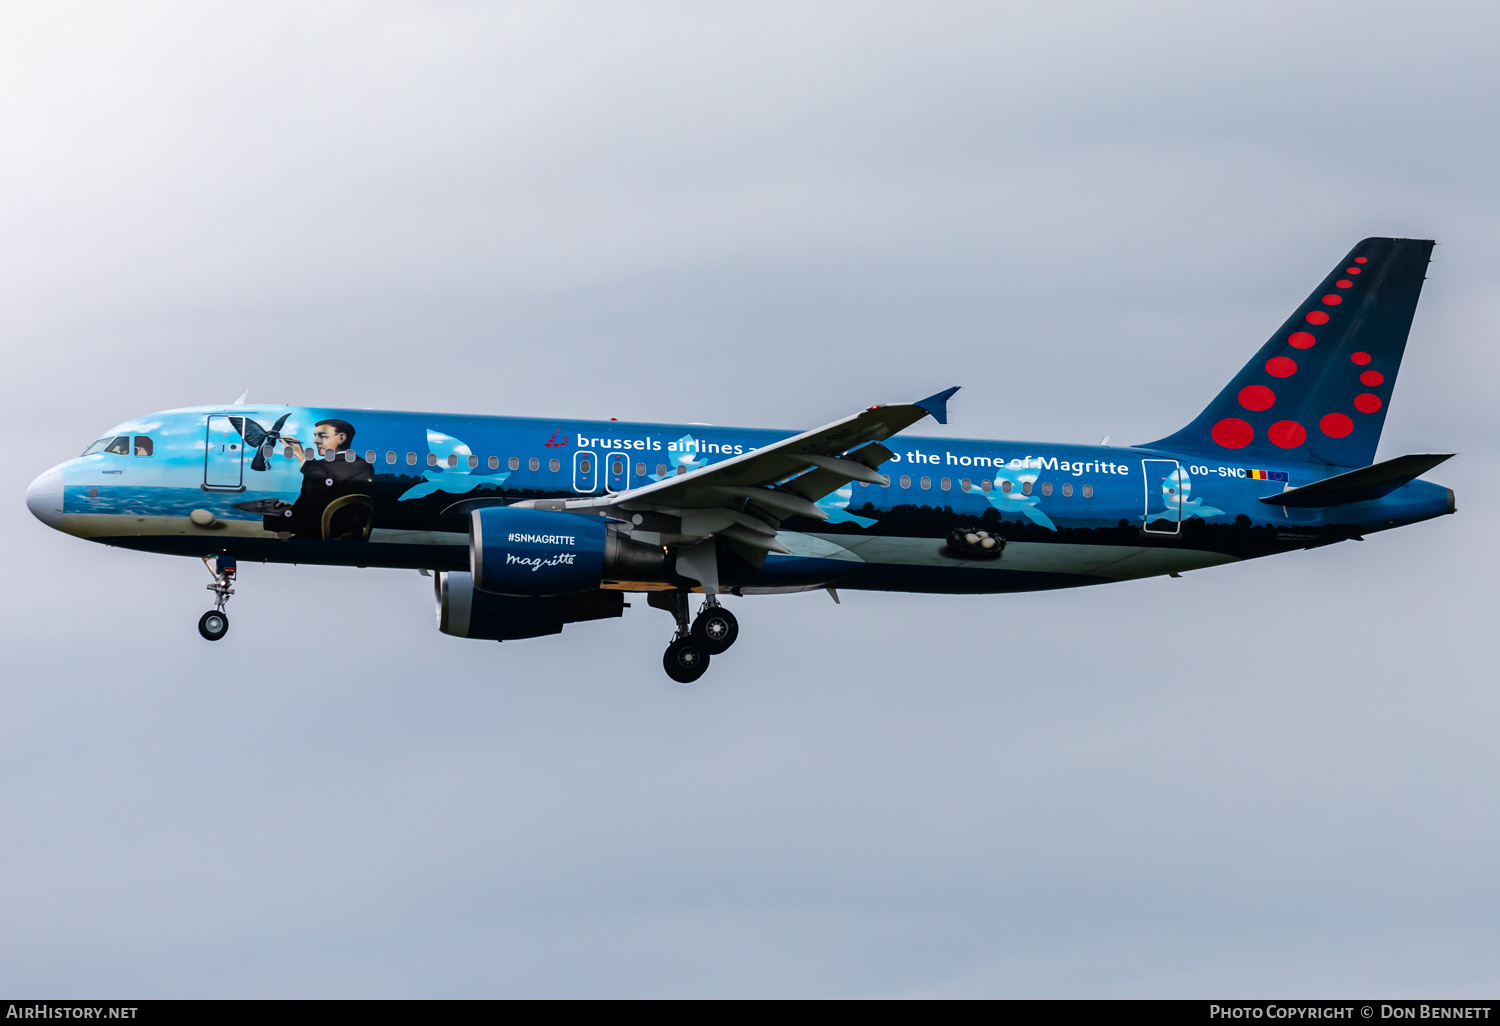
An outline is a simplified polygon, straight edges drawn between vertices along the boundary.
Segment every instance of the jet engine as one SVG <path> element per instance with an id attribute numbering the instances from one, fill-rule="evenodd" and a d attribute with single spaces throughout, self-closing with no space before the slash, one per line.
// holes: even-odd
<path id="1" fill-rule="evenodd" d="M 458 637 L 504 641 L 559 634 L 567 623 L 622 616 L 625 593 L 612 590 L 595 590 L 566 596 L 524 597 L 498 595 L 473 589 L 471 574 L 459 572 L 440 572 L 435 575 L 437 625 L 442 633 Z"/>
<path id="2" fill-rule="evenodd" d="M 665 553 L 662 548 L 633 541 L 616 525 L 598 516 L 513 507 L 483 507 L 470 513 L 470 562 L 473 590 L 499 595 L 525 597 L 565 596 L 595 591 L 606 581 L 665 583 L 669 578 Z"/>
<path id="3" fill-rule="evenodd" d="M 452 636 L 502 641 L 558 634 L 566 623 L 622 616 L 624 597 L 622 590 L 601 588 L 606 583 L 665 583 L 671 579 L 664 549 L 631 540 L 618 525 L 598 516 L 516 507 L 485 507 L 470 513 L 470 573 L 440 572 L 435 578 L 438 629 Z"/>

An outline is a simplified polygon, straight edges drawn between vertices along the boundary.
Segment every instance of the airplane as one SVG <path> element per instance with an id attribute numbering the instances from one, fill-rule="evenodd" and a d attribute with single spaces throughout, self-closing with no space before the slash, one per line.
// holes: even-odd
<path id="1" fill-rule="evenodd" d="M 903 432 L 929 417 L 944 425 L 955 386 L 914 402 L 877 404 L 807 431 L 256 405 L 238 401 L 149 414 L 110 428 L 80 455 L 40 474 L 26 491 L 27 507 L 48 527 L 106 545 L 203 559 L 215 605 L 199 619 L 199 633 L 210 642 L 224 639 L 240 561 L 416 569 L 433 578 L 438 629 L 447 635 L 504 642 L 559 634 L 566 625 L 621 616 L 630 592 L 672 615 L 676 626 L 662 663 L 671 680 L 691 684 L 736 642 L 740 626 L 721 598 L 839 589 L 971 594 L 1035 591 L 1169 575 L 1353 539 L 1456 512 L 1453 490 L 1418 478 L 1453 454 L 1414 454 L 1373 462 L 1431 252 L 1431 240 L 1368 238 L 1358 243 L 1195 419 L 1173 435 L 1125 447 L 908 436 Z"/>

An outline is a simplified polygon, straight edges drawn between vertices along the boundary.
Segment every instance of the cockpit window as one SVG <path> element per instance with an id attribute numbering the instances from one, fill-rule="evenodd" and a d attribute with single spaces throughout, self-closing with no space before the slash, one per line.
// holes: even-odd
<path id="1" fill-rule="evenodd" d="M 115 437 L 104 450 L 107 454 L 117 454 L 126 455 L 130 454 L 130 436 L 126 435 Z"/>
<path id="2" fill-rule="evenodd" d="M 137 456 L 144 456 L 148 457 L 153 455 L 154 447 L 152 439 L 148 436 L 135 436 L 134 441 L 134 454 Z"/>
<path id="3" fill-rule="evenodd" d="M 106 446 L 114 439 L 108 437 L 95 441 L 80 455 L 85 456 L 92 455 L 103 451 Z"/>

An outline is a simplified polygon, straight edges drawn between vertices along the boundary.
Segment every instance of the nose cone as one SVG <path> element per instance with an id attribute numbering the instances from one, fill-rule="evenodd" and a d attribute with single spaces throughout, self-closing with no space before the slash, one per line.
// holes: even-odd
<path id="1" fill-rule="evenodd" d="M 62 526 L 64 493 L 64 478 L 60 469 L 54 467 L 36 478 L 29 486 L 26 493 L 26 505 L 35 517 L 48 526 L 60 530 Z"/>

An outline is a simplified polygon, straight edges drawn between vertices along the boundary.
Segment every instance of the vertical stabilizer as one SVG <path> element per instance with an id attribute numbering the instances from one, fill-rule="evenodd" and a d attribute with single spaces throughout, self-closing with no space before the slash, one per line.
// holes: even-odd
<path id="1" fill-rule="evenodd" d="M 1427 240 L 1368 238 L 1357 244 L 1239 373 L 1194 421 L 1181 430 L 1145 447 L 1322 462 L 1341 467 L 1362 467 L 1372 463 L 1434 242 Z"/>

